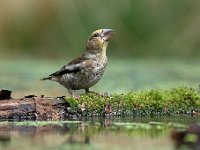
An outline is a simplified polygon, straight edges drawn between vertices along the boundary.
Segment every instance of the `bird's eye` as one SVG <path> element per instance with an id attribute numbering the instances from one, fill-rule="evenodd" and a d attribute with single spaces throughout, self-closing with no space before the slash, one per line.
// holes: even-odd
<path id="1" fill-rule="evenodd" d="M 97 37 L 99 35 L 97 33 L 93 35 L 93 37 Z"/>

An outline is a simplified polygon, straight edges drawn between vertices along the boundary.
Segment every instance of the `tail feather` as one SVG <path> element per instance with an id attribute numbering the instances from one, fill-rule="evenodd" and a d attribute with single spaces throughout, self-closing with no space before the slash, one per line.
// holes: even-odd
<path id="1" fill-rule="evenodd" d="M 50 76 L 46 77 L 39 80 L 51 80 L 52 78 L 52 76 Z"/>

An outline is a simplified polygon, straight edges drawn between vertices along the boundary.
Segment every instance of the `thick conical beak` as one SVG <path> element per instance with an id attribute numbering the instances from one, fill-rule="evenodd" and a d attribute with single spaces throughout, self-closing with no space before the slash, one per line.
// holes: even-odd
<path id="1" fill-rule="evenodd" d="M 115 32 L 113 31 L 115 30 L 109 29 L 103 29 L 103 37 L 104 41 L 109 41 L 113 36 Z"/>

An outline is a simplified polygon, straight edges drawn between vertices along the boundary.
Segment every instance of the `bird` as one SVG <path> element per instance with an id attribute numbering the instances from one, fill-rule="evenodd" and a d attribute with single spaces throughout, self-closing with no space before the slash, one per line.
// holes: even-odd
<path id="1" fill-rule="evenodd" d="M 95 93 L 92 91 L 90 91 L 90 87 L 94 86 L 102 77 L 106 69 L 107 63 L 107 57 L 106 53 L 109 42 L 112 38 L 115 32 L 113 29 L 99 29 L 95 31 L 89 36 L 89 37 L 86 43 L 85 49 L 82 54 L 82 55 L 74 59 L 70 62 L 62 67 L 61 68 L 61 69 L 53 73 L 48 76 L 41 79 L 42 80 L 48 80 L 55 81 L 62 85 L 63 86 L 68 89 L 68 93 L 72 96 L 74 96 L 73 91 L 83 89 L 85 90 L 85 93 Z"/>

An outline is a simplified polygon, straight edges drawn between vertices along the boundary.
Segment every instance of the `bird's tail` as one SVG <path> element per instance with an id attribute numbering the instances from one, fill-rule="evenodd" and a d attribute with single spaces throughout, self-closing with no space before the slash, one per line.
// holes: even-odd
<path id="1" fill-rule="evenodd" d="M 44 80 L 51 80 L 52 78 L 52 76 L 50 76 L 46 77 L 41 79 L 39 79 L 43 81 Z"/>

